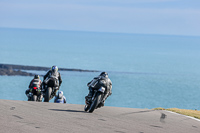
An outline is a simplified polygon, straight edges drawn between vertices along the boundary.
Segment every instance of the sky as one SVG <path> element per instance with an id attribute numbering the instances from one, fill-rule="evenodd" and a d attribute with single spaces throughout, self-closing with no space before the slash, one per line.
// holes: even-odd
<path id="1" fill-rule="evenodd" d="M 0 0 L 0 27 L 7 28 L 17 28 L 40 29 L 62 30 L 77 31 L 111 32 L 118 33 L 154 34 L 179 35 L 200 36 L 200 0 Z"/>

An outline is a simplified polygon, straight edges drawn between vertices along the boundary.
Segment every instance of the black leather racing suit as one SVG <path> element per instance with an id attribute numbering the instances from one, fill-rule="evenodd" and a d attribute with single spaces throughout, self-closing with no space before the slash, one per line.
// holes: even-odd
<path id="1" fill-rule="evenodd" d="M 86 100 L 89 101 L 91 101 L 92 95 L 93 97 L 94 91 L 95 89 L 99 89 L 101 86 L 106 88 L 104 93 L 104 97 L 102 102 L 104 103 L 108 96 L 112 94 L 112 84 L 111 80 L 107 77 L 101 76 L 97 76 L 99 77 L 96 77 L 86 85 L 89 87 L 89 93 L 87 97 L 86 95 Z"/>
<path id="2" fill-rule="evenodd" d="M 53 70 L 49 70 L 46 74 L 45 76 L 44 74 L 44 79 L 43 84 L 45 85 L 44 81 L 47 79 L 52 78 L 55 80 L 56 86 L 54 86 L 54 87 L 58 86 L 59 88 L 62 82 L 61 76 L 59 72 L 56 71 L 56 72 L 51 71 Z M 56 95 L 57 90 L 54 92 Z"/>

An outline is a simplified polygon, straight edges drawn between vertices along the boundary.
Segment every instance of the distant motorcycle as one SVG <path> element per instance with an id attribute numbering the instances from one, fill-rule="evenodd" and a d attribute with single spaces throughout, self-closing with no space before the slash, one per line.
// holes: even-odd
<path id="1" fill-rule="evenodd" d="M 31 101 L 42 102 L 42 98 L 43 98 L 41 91 L 42 90 L 38 87 L 33 87 L 31 92 L 29 92 L 29 97 L 28 101 Z"/>
<path id="2" fill-rule="evenodd" d="M 96 109 L 101 107 L 103 105 L 101 104 L 104 96 L 105 88 L 104 87 L 100 87 L 98 90 L 94 90 L 94 94 L 92 98 L 92 101 L 90 102 L 85 101 L 86 105 L 85 104 L 84 111 L 88 112 L 87 111 L 91 113 Z"/>
<path id="3" fill-rule="evenodd" d="M 43 97 L 44 95 L 44 102 L 48 102 L 57 94 L 55 93 L 57 89 L 58 90 L 59 90 L 59 86 L 56 79 L 52 78 L 48 78 L 50 79 L 46 79 L 44 82 L 45 86 L 44 87 Z"/>

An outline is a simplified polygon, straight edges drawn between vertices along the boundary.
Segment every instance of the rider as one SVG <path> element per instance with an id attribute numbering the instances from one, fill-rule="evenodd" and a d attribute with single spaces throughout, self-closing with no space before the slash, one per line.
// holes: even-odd
<path id="1" fill-rule="evenodd" d="M 55 103 L 66 103 L 66 99 L 64 95 L 63 96 L 63 91 L 59 91 L 57 96 L 55 97 L 54 102 Z"/>
<path id="2" fill-rule="evenodd" d="M 45 76 L 44 74 L 44 80 L 43 82 L 45 85 L 44 81 L 47 79 L 52 78 L 54 79 L 56 84 L 58 84 L 59 88 L 62 82 L 61 76 L 59 72 L 58 71 L 58 67 L 54 65 L 55 66 L 52 66 L 51 70 L 49 70 L 46 74 Z M 56 95 L 57 90 L 55 90 L 54 95 Z M 58 82 L 59 80 L 59 84 Z"/>
<path id="3" fill-rule="evenodd" d="M 112 93 L 112 83 L 110 79 L 108 78 L 108 74 L 107 72 L 103 72 L 97 77 L 96 77 L 86 85 L 89 87 L 89 94 L 85 97 L 86 101 L 90 102 L 92 99 L 93 94 L 95 89 L 99 89 L 102 86 L 106 88 L 104 94 L 104 96 L 102 101 L 101 103 L 103 107 L 105 102 L 105 101 L 109 95 L 110 96 Z"/>
<path id="4" fill-rule="evenodd" d="M 29 85 L 29 89 L 26 90 L 25 93 L 27 96 L 29 101 L 31 97 L 29 96 L 29 92 L 32 92 L 33 85 L 34 87 L 35 85 L 39 87 L 37 88 L 40 88 L 42 83 L 42 81 L 40 79 L 39 75 L 35 75 L 33 80 L 31 81 Z"/>

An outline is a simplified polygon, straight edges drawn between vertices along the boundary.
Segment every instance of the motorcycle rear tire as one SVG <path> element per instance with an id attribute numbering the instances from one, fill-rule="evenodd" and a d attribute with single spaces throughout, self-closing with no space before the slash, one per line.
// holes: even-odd
<path id="1" fill-rule="evenodd" d="M 49 102 L 49 100 L 51 100 L 50 96 L 51 98 L 52 88 L 50 87 L 48 87 L 46 91 L 44 102 Z"/>
<path id="2" fill-rule="evenodd" d="M 95 110 L 93 109 L 96 109 L 99 103 L 100 103 L 101 95 L 102 94 L 98 93 L 97 94 L 89 109 L 90 114 L 91 113 Z"/>
<path id="3" fill-rule="evenodd" d="M 32 101 L 37 101 L 37 96 L 35 95 L 32 96 Z"/>
<path id="4" fill-rule="evenodd" d="M 87 112 L 88 111 L 90 106 L 86 105 L 85 104 L 84 111 Z"/>

